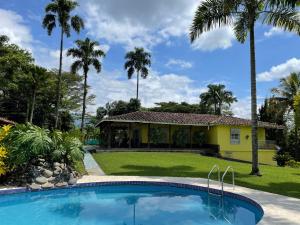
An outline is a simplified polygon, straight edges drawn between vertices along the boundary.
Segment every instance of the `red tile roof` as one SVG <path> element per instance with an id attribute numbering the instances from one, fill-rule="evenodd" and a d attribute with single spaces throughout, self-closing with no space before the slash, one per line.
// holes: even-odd
<path id="1" fill-rule="evenodd" d="M 2 117 L 0 117 L 0 125 L 6 125 L 10 124 L 11 125 L 15 125 L 16 123 L 12 121 Z"/>
<path id="2" fill-rule="evenodd" d="M 185 125 L 206 126 L 223 125 L 246 126 L 251 126 L 251 120 L 234 117 L 228 116 L 222 116 L 206 114 L 179 113 L 157 112 L 150 112 L 144 111 L 146 112 L 134 112 L 115 116 L 111 116 L 103 119 L 97 126 L 103 122 L 111 121 L 114 122 L 132 122 L 149 123 L 166 124 Z M 258 127 L 283 129 L 284 127 L 273 123 L 263 122 L 259 122 Z"/>

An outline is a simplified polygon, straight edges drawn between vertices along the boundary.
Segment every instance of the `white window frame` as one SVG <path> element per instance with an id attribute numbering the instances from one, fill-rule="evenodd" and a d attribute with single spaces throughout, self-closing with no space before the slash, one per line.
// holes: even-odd
<path id="1" fill-rule="evenodd" d="M 241 135 L 240 134 L 240 129 L 236 128 L 231 128 L 230 131 L 230 142 L 232 145 L 236 145 L 240 144 Z"/>

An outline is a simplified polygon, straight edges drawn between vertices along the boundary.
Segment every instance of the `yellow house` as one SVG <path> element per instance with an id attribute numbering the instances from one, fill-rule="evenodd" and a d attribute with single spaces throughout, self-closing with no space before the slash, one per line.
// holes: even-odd
<path id="1" fill-rule="evenodd" d="M 205 152 L 205 154 L 218 155 L 222 157 L 245 161 L 251 161 L 252 155 L 251 120 L 227 116 L 222 116 L 203 114 L 177 113 L 155 112 L 134 112 L 126 114 L 104 118 L 98 125 L 101 130 L 101 139 L 104 146 L 109 149 L 114 148 L 122 149 L 127 148 L 145 151 L 196 151 Z M 258 122 L 259 163 L 274 164 L 273 157 L 276 152 L 276 146 L 274 141 L 266 140 L 266 129 L 283 129 L 283 127 L 275 124 L 264 122 Z"/>

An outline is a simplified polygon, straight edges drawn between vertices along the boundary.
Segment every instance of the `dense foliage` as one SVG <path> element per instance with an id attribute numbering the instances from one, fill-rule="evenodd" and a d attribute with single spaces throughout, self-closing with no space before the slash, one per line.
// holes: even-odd
<path id="1" fill-rule="evenodd" d="M 172 136 L 173 142 L 175 146 L 175 147 L 179 147 L 183 148 L 188 146 L 187 145 L 189 142 L 189 133 L 188 129 L 181 128 L 176 130 L 175 130 Z"/>
<path id="2" fill-rule="evenodd" d="M 4 125 L 6 126 L 0 127 L 0 176 L 6 174 L 8 169 L 6 163 L 5 163 L 7 156 L 8 153 L 7 150 L 2 142 L 3 142 L 4 139 L 8 134 L 11 128 L 12 127 L 8 125 Z"/>
<path id="3" fill-rule="evenodd" d="M 0 115 L 11 119 L 20 123 L 31 122 L 39 126 L 51 128 L 54 127 L 55 115 L 55 100 L 56 90 L 58 70 L 47 70 L 41 67 L 34 65 L 32 56 L 26 51 L 15 45 L 8 42 L 7 37 L 0 46 L 0 106 Z M 84 78 L 75 73 L 62 72 L 61 89 L 61 102 L 59 120 L 59 127 L 66 131 L 74 127 L 70 112 L 79 110 L 82 104 L 83 92 L 82 93 L 83 86 L 82 82 Z M 95 96 L 90 94 L 87 98 L 87 103 L 91 104 Z"/>
<path id="4" fill-rule="evenodd" d="M 47 159 L 47 161 L 54 161 L 63 162 L 70 166 L 73 166 L 75 161 L 83 159 L 83 153 L 82 144 L 80 140 L 71 133 L 63 133 L 59 131 L 55 131 L 51 132 L 47 129 L 41 128 L 37 126 L 27 123 L 29 124 L 20 124 L 15 126 L 4 139 L 3 142 L 4 145 L 7 150 L 7 157 L 6 161 L 8 166 L 11 170 L 25 170 L 35 161 L 39 158 Z"/>

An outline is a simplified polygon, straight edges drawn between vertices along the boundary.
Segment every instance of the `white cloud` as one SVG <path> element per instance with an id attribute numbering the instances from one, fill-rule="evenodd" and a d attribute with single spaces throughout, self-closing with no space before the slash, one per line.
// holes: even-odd
<path id="1" fill-rule="evenodd" d="M 25 24 L 23 19 L 20 15 L 13 11 L 8 10 L 0 9 L 0 34 L 5 35 L 6 35 L 10 38 L 10 42 L 18 45 L 30 51 L 32 50 L 33 37 L 32 37 L 30 29 Z"/>
<path id="2" fill-rule="evenodd" d="M 84 9 L 86 20 L 86 26 L 91 34 L 99 38 L 103 38 L 112 43 L 119 43 L 125 45 L 126 48 L 129 49 L 135 46 L 141 46 L 146 48 L 150 48 L 164 41 L 167 41 L 168 37 L 173 36 L 180 36 L 187 33 L 195 10 L 200 1 L 201 0 L 190 0 L 188 3 L 184 0 L 173 0 L 172 2 L 165 0 L 154 0 L 150 1 L 146 0 L 141 0 L 137 1 L 133 0 L 121 0 L 123 1 L 113 0 L 108 1 L 102 0 L 82 0 L 81 3 Z"/>
<path id="3" fill-rule="evenodd" d="M 96 37 L 105 39 L 110 43 L 115 43 L 122 44 L 127 50 L 136 47 L 144 47 L 148 49 L 160 43 L 170 44 L 169 38 L 173 37 L 188 36 L 188 31 L 193 19 L 194 14 L 201 0 L 171 0 L 154 0 L 150 1 L 146 0 L 121 0 L 112 0 L 108 1 L 104 0 L 81 0 L 80 2 L 84 12 L 86 20 L 86 26 L 90 34 Z M 232 46 L 232 41 L 234 38 L 233 33 L 231 28 L 221 28 L 211 32 L 205 33 L 194 43 L 194 48 L 207 51 L 211 51 L 218 48 L 226 49 Z"/>
<path id="4" fill-rule="evenodd" d="M 196 39 L 192 46 L 194 49 L 198 49 L 204 51 L 212 51 L 218 49 L 226 49 L 232 46 L 233 42 L 235 38 L 234 32 L 232 28 L 233 27 L 227 26 L 225 27 L 217 28 L 211 31 L 201 34 L 198 39 Z"/>
<path id="5" fill-rule="evenodd" d="M 276 35 L 280 35 L 285 33 L 281 28 L 273 27 L 268 30 L 269 31 L 264 32 L 264 36 L 267 37 L 275 36 Z"/>
<path id="6" fill-rule="evenodd" d="M 234 114 L 234 116 L 241 118 L 251 119 L 251 97 L 249 96 L 247 97 L 246 97 L 238 99 L 238 102 L 233 103 L 231 106 L 232 111 Z M 258 110 L 261 106 L 263 104 L 264 98 L 261 96 L 257 96 L 257 113 L 258 111 Z"/>
<path id="7" fill-rule="evenodd" d="M 285 77 L 289 75 L 290 73 L 295 72 L 300 72 L 300 59 L 294 58 L 292 58 L 283 63 L 276 66 L 270 67 L 272 68 L 268 71 L 263 72 L 258 74 L 257 76 L 257 80 L 260 81 L 271 81 Z"/>
<path id="8" fill-rule="evenodd" d="M 184 60 L 178 59 L 169 59 L 169 60 L 165 65 L 168 67 L 170 67 L 174 66 L 178 67 L 182 69 L 187 69 L 192 68 L 193 64 L 190 62 Z"/>
<path id="9" fill-rule="evenodd" d="M 195 82 L 186 76 L 174 74 L 160 74 L 155 71 L 150 71 L 150 75 L 145 79 L 140 79 L 139 94 L 143 106 L 148 107 L 154 106 L 156 102 L 166 102 L 171 101 L 180 102 L 185 101 L 191 103 L 199 103 L 199 95 L 206 89 L 193 86 Z M 95 112 L 96 108 L 103 105 L 108 102 L 111 102 L 115 100 L 123 100 L 127 101 L 131 98 L 134 98 L 136 94 L 136 80 L 134 76 L 131 80 L 128 80 L 126 74 L 116 70 L 117 71 L 104 71 L 100 74 L 96 74 L 90 73 L 88 83 L 93 84 L 90 92 L 97 96 L 96 105 L 88 107 L 90 112 Z"/>

